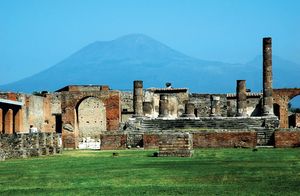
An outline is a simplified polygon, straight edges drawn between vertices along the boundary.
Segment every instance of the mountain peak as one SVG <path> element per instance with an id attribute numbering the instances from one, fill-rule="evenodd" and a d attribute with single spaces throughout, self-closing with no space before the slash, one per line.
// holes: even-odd
<path id="1" fill-rule="evenodd" d="M 147 42 L 151 41 L 149 42 L 159 42 L 155 40 L 149 36 L 144 34 L 136 33 L 134 34 L 130 34 L 122 36 L 114 40 L 114 41 L 118 41 L 118 42 L 122 41 L 126 41 L 140 43 Z"/>
<path id="2" fill-rule="evenodd" d="M 96 62 L 110 61 L 117 60 L 117 61 L 124 60 L 137 60 L 140 62 L 150 62 L 164 61 L 170 59 L 184 59 L 191 58 L 181 53 L 174 50 L 160 42 L 146 35 L 142 34 L 129 34 L 110 41 L 100 41 L 94 42 L 85 47 L 73 55 L 71 59 L 74 60 L 74 64 L 84 62 L 82 61 L 88 62 L 87 61 L 95 63 Z"/>

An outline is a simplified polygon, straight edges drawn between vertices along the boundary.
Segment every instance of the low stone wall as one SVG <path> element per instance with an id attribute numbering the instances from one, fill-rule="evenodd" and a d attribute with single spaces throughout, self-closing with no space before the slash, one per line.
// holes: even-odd
<path id="1" fill-rule="evenodd" d="M 192 134 L 188 133 L 170 133 L 168 134 L 162 134 L 159 140 L 159 151 L 158 156 L 163 157 L 167 157 L 171 156 L 174 157 L 191 157 L 192 155 L 193 144 L 192 139 Z"/>
<path id="2" fill-rule="evenodd" d="M 13 158 L 23 158 L 35 156 L 48 155 L 54 154 L 62 152 L 61 141 L 60 143 L 61 138 L 61 134 L 51 133 L 25 133 L 23 134 L 0 134 L 0 160 L 3 160 Z"/>
<path id="3" fill-rule="evenodd" d="M 126 149 L 127 145 L 127 134 L 121 133 L 109 133 L 107 134 L 101 134 L 100 136 L 101 144 L 100 149 L 103 150 L 117 150 Z"/>
<path id="4" fill-rule="evenodd" d="M 159 143 L 160 138 L 161 134 L 155 133 L 144 133 L 143 137 L 144 149 L 158 149 Z"/>
<path id="5" fill-rule="evenodd" d="M 278 129 L 280 130 L 276 130 L 274 134 L 275 142 L 275 147 L 279 148 L 292 147 L 300 147 L 300 129 Z"/>
<path id="6" fill-rule="evenodd" d="M 255 147 L 257 143 L 257 136 L 256 131 L 242 130 L 211 130 L 205 131 L 206 130 L 202 131 L 193 132 L 193 144 L 194 148 L 217 148 L 230 147 L 228 148 L 237 147 L 241 147 L 246 148 Z"/>

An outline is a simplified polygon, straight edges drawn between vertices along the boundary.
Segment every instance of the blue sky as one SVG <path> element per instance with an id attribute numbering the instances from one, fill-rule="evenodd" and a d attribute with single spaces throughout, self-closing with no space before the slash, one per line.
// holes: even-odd
<path id="1" fill-rule="evenodd" d="M 219 61 L 244 63 L 251 60 L 257 55 L 261 55 L 261 39 L 265 36 L 273 36 L 273 53 L 283 58 L 300 64 L 300 1 L 294 0 L 185 0 L 85 0 L 0 0 L 0 69 L 1 75 L 0 84 L 15 81 L 38 72 L 57 63 L 84 46 L 95 41 L 111 40 L 126 34 L 137 33 L 142 33 L 152 37 L 185 54 L 202 59 Z"/>

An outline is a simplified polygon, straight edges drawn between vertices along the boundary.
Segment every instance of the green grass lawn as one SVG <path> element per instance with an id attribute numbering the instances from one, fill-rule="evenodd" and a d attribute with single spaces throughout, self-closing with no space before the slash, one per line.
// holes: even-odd
<path id="1" fill-rule="evenodd" d="M 255 152 L 250 149 L 196 149 L 192 158 L 169 158 L 151 157 L 154 151 L 131 150 L 121 151 L 64 151 L 62 155 L 35 158 L 8 160 L 0 163 L 0 195 L 104 195 L 217 195 L 300 195 L 300 149 L 259 149 Z M 119 157 L 113 157 L 112 152 L 119 152 Z"/>

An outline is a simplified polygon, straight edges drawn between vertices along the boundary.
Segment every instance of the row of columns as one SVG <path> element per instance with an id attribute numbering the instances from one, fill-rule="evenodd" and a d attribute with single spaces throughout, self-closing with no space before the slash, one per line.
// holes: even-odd
<path id="1" fill-rule="evenodd" d="M 273 107 L 273 98 L 272 94 L 273 90 L 272 85 L 272 40 L 269 36 L 263 39 L 263 108 L 262 106 L 264 116 L 274 116 Z M 247 116 L 247 103 L 246 80 L 237 80 L 236 90 L 236 94 L 237 106 L 236 116 Z M 139 116 L 143 116 L 143 81 L 134 81 L 134 96 L 133 98 L 134 116 L 138 117 Z M 168 96 L 164 94 L 160 95 L 159 110 L 159 117 L 166 117 L 168 114 Z M 211 116 L 220 116 L 220 96 L 212 96 L 211 109 Z M 194 117 L 194 108 L 193 104 L 189 103 L 186 106 L 186 116 L 190 117 Z"/>
<path id="2" fill-rule="evenodd" d="M 133 88 L 134 86 L 133 95 L 133 101 L 134 117 L 142 117 L 143 115 L 143 81 L 139 80 L 135 80 L 134 83 Z M 159 117 L 168 117 L 169 115 L 169 103 L 168 94 L 162 94 L 160 95 L 159 106 Z M 220 111 L 220 97 L 218 96 L 212 95 L 211 100 L 211 116 L 221 116 Z M 185 104 L 185 112 L 184 117 L 195 117 L 195 112 L 194 114 L 195 108 L 195 104 L 189 102 Z"/>
<path id="3" fill-rule="evenodd" d="M 1 108 L 0 109 L 0 133 L 11 134 L 12 134 L 15 132 L 21 132 L 23 127 L 23 123 L 22 112 L 21 108 L 19 109 L 10 109 L 5 110 Z"/>

